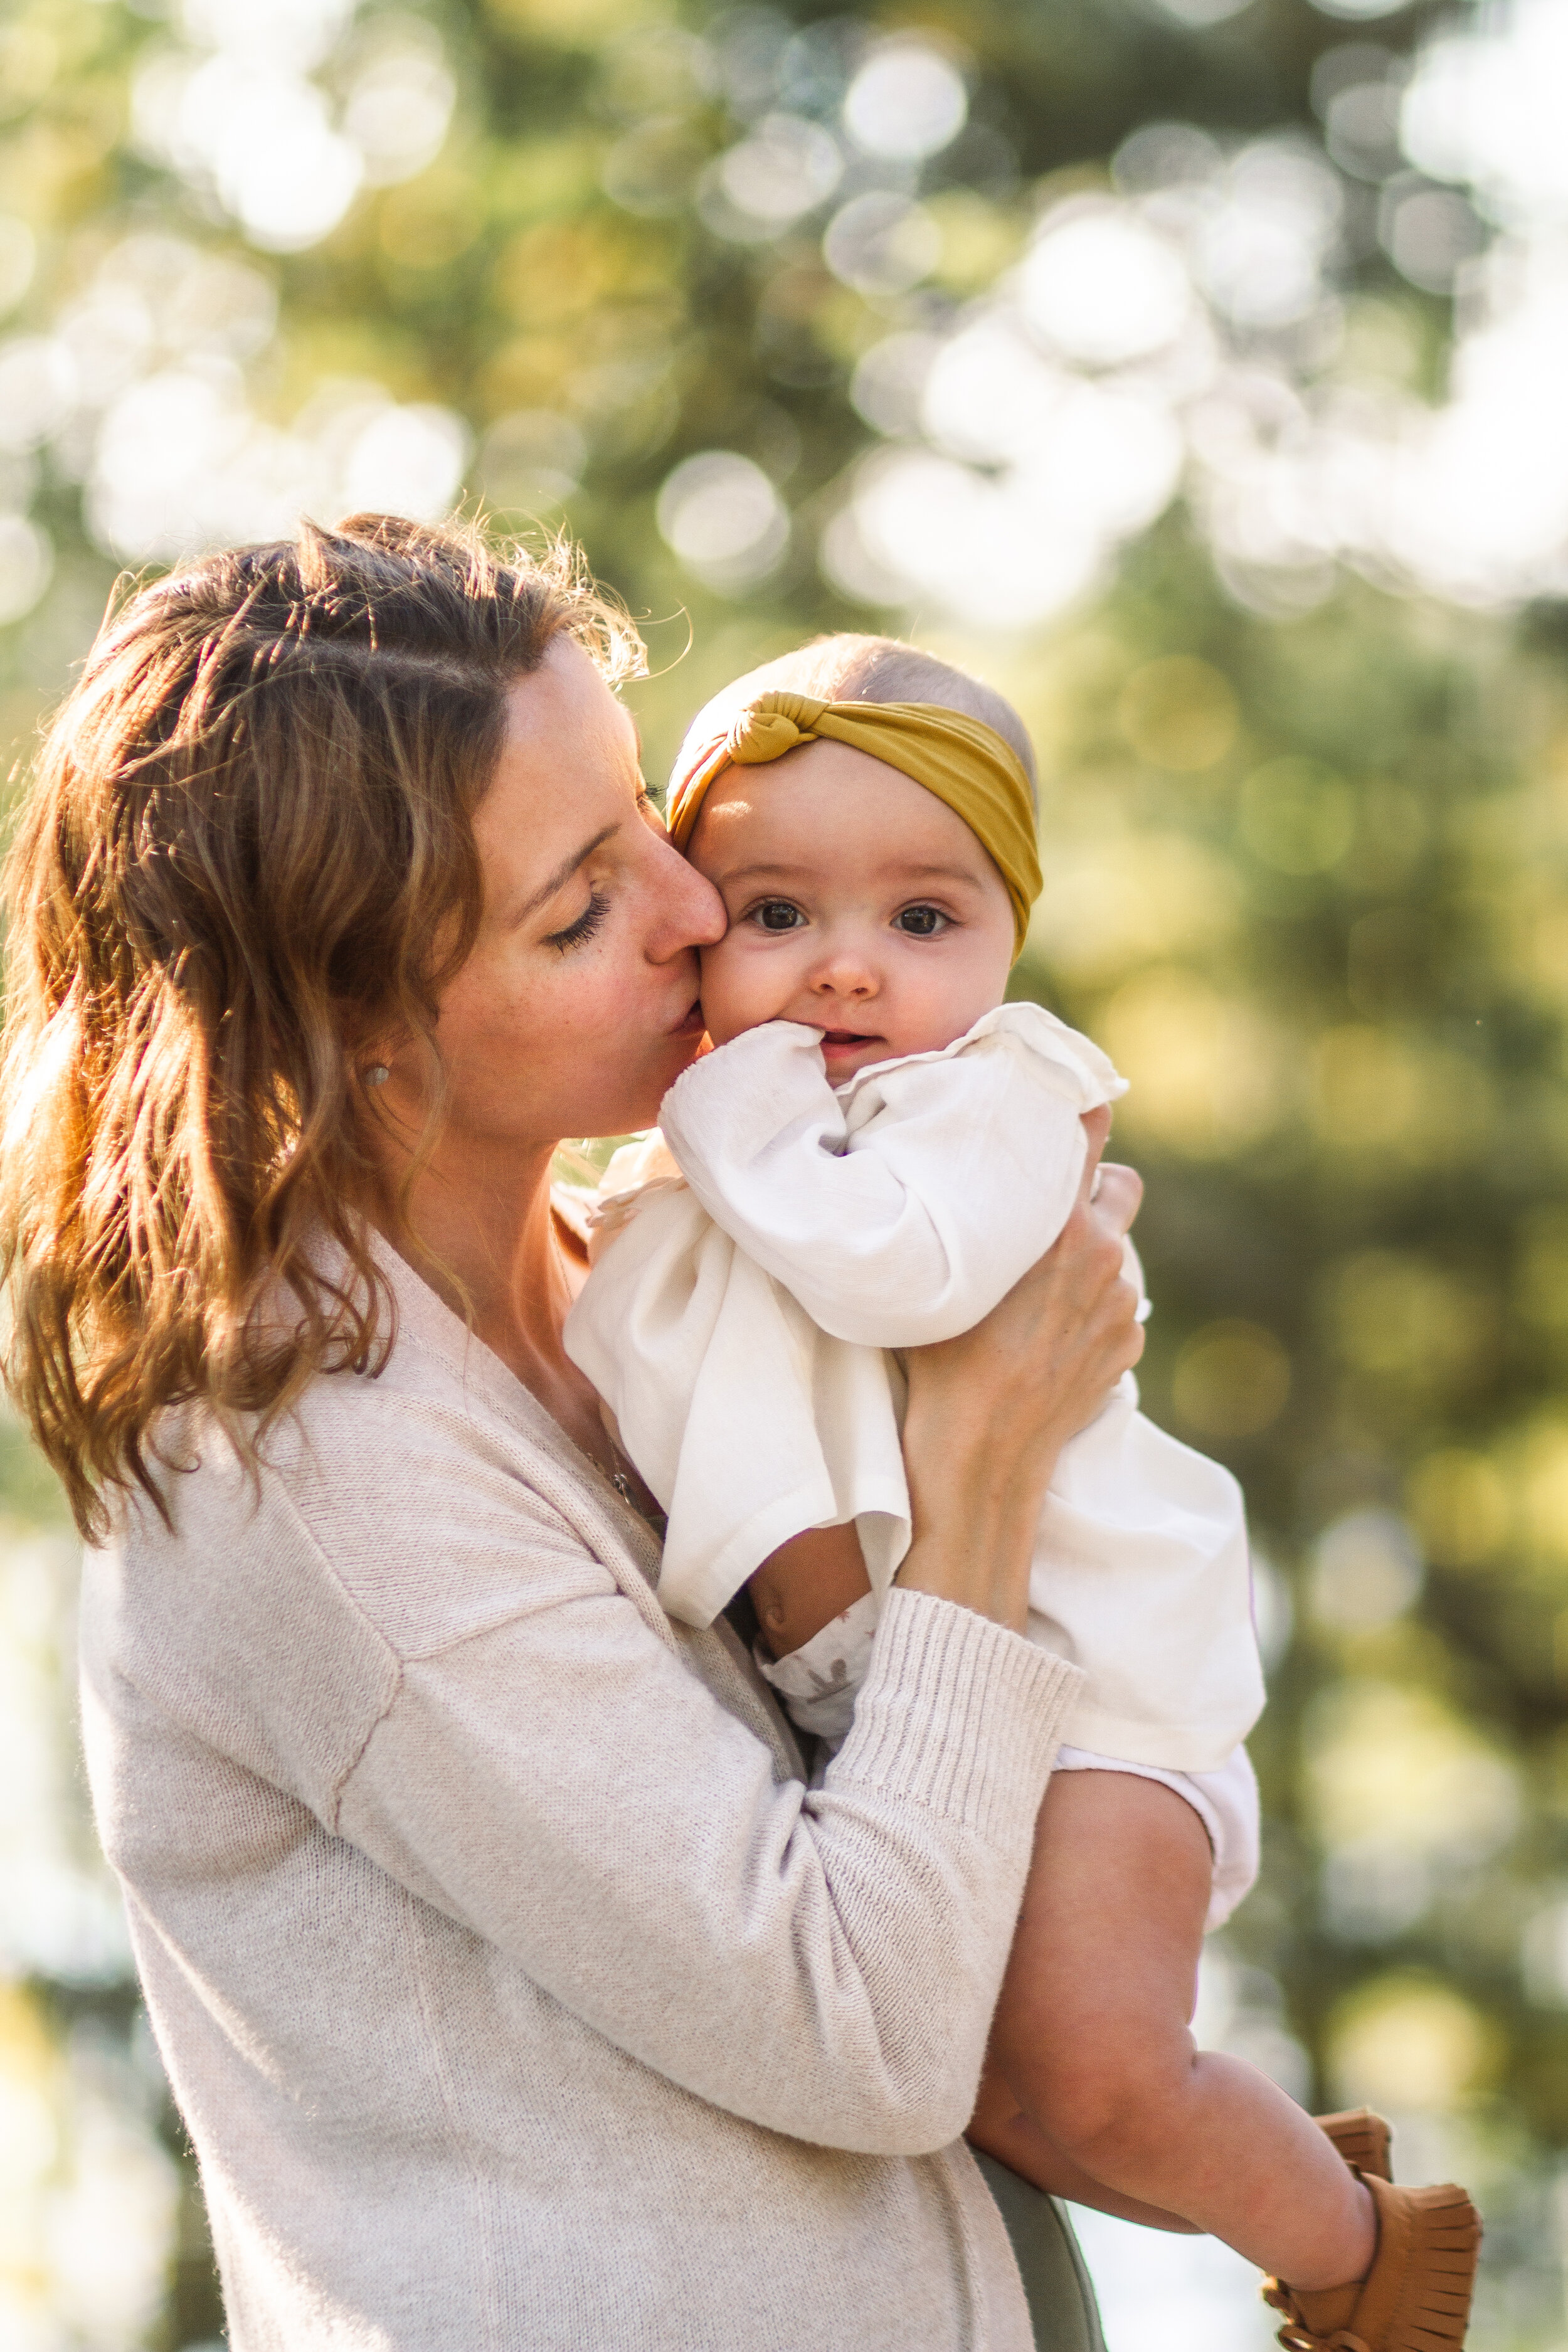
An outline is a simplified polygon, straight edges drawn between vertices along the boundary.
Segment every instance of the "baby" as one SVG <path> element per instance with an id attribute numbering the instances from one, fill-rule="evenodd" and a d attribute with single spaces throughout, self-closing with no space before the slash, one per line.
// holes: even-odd
<path id="1" fill-rule="evenodd" d="M 892 640 L 830 637 L 739 680 L 701 714 L 678 760 L 668 804 L 671 835 L 723 896 L 730 929 L 702 957 L 702 1007 L 713 1049 L 670 1089 L 657 1136 L 612 1162 L 592 1274 L 567 1325 L 567 1349 L 598 1387 L 617 1437 L 669 1516 L 659 1595 L 671 1613 L 704 1626 L 747 1585 L 760 1623 L 759 1663 L 798 1723 L 830 1744 L 847 1731 L 883 1598 L 910 1538 L 900 1444 L 900 1349 L 949 1338 L 976 1323 L 1060 1233 L 1085 1171 L 1084 1114 L 1124 1091 L 1106 1056 L 1037 1006 L 1003 1002 L 1039 883 L 1030 746 L 1016 712 L 979 681 Z M 971 2138 L 1046 2189 L 1140 2221 L 1217 2234 L 1263 2268 L 1298 2352 L 1349 2331 L 1368 2352 L 1436 2352 L 1462 2344 L 1480 2227 L 1462 2189 L 1391 2188 L 1385 2125 L 1365 2114 L 1314 2121 L 1245 2062 L 1194 2049 L 1188 2028 L 1201 1934 L 1228 1915 L 1257 1874 L 1257 1791 L 1241 1742 L 1261 1706 L 1240 1495 L 1229 1475 L 1145 1421 L 1131 1375 L 1058 1461 L 1034 1553 L 1028 1631 L 1085 1675 L 1043 1815 Z"/>

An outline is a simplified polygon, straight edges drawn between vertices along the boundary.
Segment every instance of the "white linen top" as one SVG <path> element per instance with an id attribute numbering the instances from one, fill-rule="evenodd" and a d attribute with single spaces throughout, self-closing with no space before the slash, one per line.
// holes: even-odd
<path id="1" fill-rule="evenodd" d="M 688 1069 L 664 1098 L 659 1138 L 612 1163 L 593 1271 L 566 1326 L 566 1348 L 605 1399 L 619 1440 L 669 1516 L 659 1597 L 673 1615 L 706 1626 L 778 1545 L 810 1526 L 856 1522 L 874 1593 L 886 1593 L 910 1538 L 910 1506 L 899 1438 L 903 1381 L 891 1350 L 942 1340 L 974 1325 L 1054 1242 L 1071 1210 L 1085 1163 L 1082 1114 L 1126 1090 L 1104 1053 L 1037 1004 L 1008 1004 L 989 1013 L 947 1048 L 874 1065 L 832 1088 L 816 1029 L 779 1021 L 745 1033 Z M 1030 1585 L 1031 1633 L 1088 1675 L 1064 1737 L 1072 1744 L 1126 1760 L 1189 1772 L 1219 1769 L 1256 1720 L 1263 1703 L 1241 1493 L 1228 1472 L 1149 1423 L 1127 1374 L 1097 1422 L 1064 1448 L 1042 1517 Z"/>
<path id="2" fill-rule="evenodd" d="M 191 1418 L 166 1433 L 196 1466 L 166 1480 L 173 1528 L 139 1502 L 113 1544 L 87 1557 L 83 1605 L 83 1725 L 98 1825 L 124 1891 L 149 2014 L 203 2172 L 234 2352 L 764 2352 L 853 2343 L 858 2352 L 1031 2352 L 1029 2319 L 1001 2219 L 963 2141 L 1074 1669 L 954 1603 L 900 1591 L 882 1621 L 853 1732 L 817 1790 L 805 1788 L 795 1739 L 726 1622 L 703 1633 L 670 1621 L 655 1598 L 656 1539 L 508 1370 L 388 1251 L 398 1336 L 384 1372 L 317 1378 L 249 1481 L 219 1430 Z"/>

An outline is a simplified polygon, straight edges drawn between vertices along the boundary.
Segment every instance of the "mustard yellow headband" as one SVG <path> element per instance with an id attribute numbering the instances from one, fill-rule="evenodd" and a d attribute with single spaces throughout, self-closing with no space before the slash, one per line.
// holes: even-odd
<path id="1" fill-rule="evenodd" d="M 1031 908 L 1042 887 L 1032 793 L 1024 764 L 1002 737 L 984 723 L 936 704 L 828 702 L 797 693 L 765 692 L 736 714 L 722 735 L 703 745 L 671 778 L 666 814 L 675 845 L 685 847 L 710 785 L 727 766 L 769 763 L 800 744 L 826 738 L 843 742 L 900 771 L 954 810 L 989 852 L 1007 888 L 1016 919 L 1016 954 L 1023 950 Z"/>

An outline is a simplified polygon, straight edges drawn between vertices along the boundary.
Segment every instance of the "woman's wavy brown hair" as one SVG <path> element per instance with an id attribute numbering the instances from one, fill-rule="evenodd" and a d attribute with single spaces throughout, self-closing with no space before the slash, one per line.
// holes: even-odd
<path id="1" fill-rule="evenodd" d="M 426 1058 L 438 1118 L 437 998 L 475 940 L 482 885 L 471 820 L 494 771 L 507 720 L 507 689 L 565 632 L 615 677 L 634 666 L 637 636 L 560 548 L 542 561 L 494 554 L 475 532 L 363 515 L 289 542 L 218 553 L 142 590 L 109 619 L 48 735 L 22 804 L 8 871 L 7 1040 L 0 1082 L 0 1268 L 13 1318 L 4 1378 L 90 1539 L 107 1532 L 114 1493 L 139 1486 L 167 1517 L 156 1473 L 174 1467 L 154 1426 L 166 1407 L 196 1402 L 218 1414 L 254 1467 L 258 1441 L 318 1371 L 377 1369 L 391 1343 L 391 1302 L 374 1267 L 363 1214 L 378 1199 L 362 1076 L 378 1034 L 412 1036 Z"/>

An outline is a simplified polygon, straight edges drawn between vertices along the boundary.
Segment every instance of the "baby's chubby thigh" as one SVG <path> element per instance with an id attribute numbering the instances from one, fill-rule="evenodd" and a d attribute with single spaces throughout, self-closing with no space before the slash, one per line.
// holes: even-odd
<path id="1" fill-rule="evenodd" d="M 1194 2051 L 1189 2029 L 1213 1873 L 1210 1842 L 1199 1813 L 1168 1782 L 1108 1768 L 1058 1771 L 1051 1780 L 1040 1814 L 1032 1864 L 992 2033 L 991 2060 L 1025 2111 L 1063 2149 L 1091 2170 L 1152 2141 L 1175 2116 L 1190 2088 Z"/>

